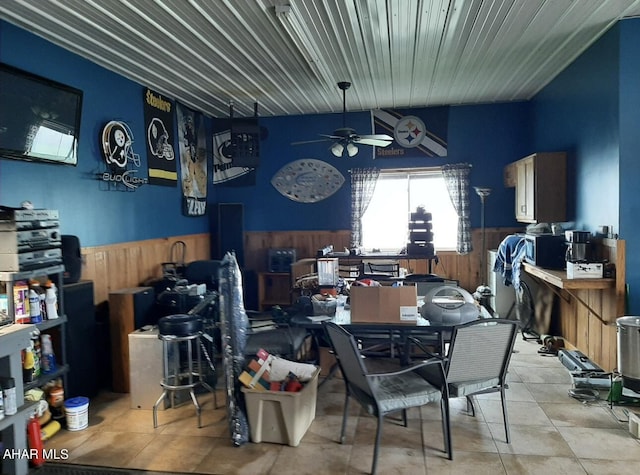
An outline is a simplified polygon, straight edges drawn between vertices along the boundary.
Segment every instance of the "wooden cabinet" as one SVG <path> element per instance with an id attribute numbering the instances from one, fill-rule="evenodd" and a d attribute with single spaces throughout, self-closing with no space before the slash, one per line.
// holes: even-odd
<path id="1" fill-rule="evenodd" d="M 291 277 L 290 273 L 261 272 L 258 277 L 259 311 L 269 310 L 272 306 L 279 305 L 283 305 L 287 306 L 291 304 Z"/>
<path id="2" fill-rule="evenodd" d="M 114 392 L 123 393 L 130 393 L 129 342 L 128 335 L 135 330 L 153 322 L 153 311 L 155 299 L 153 288 L 149 287 L 135 287 L 117 290 L 109 294 L 109 312 L 112 368 L 112 388 Z"/>
<path id="3" fill-rule="evenodd" d="M 533 154 L 507 166 L 505 170 L 505 176 L 515 177 L 515 212 L 516 220 L 523 223 L 556 222 L 566 221 L 566 206 L 567 202 L 566 191 L 567 174 L 566 157 L 565 152 L 554 152 L 550 153 L 539 153 Z M 505 179 L 505 185 L 514 181 Z"/>

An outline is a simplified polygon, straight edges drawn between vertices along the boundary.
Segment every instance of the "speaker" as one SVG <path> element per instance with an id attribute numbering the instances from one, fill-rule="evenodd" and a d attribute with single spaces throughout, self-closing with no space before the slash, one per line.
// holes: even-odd
<path id="1" fill-rule="evenodd" d="M 99 391 L 98 379 L 101 375 L 98 370 L 98 353 L 101 347 L 100 341 L 105 335 L 98 335 L 98 328 L 94 303 L 94 286 L 92 281 L 82 281 L 76 283 L 63 285 L 62 289 L 65 313 L 67 317 L 66 332 L 66 356 L 70 369 L 65 378 L 65 394 L 68 398 L 81 396 L 93 398 Z"/>
<path id="2" fill-rule="evenodd" d="M 68 235 L 61 235 L 62 258 L 65 269 L 63 276 L 63 283 L 68 284 L 77 283 L 81 277 L 81 273 L 82 263 L 80 242 L 78 236 Z"/>
<path id="3" fill-rule="evenodd" d="M 239 266 L 244 268 L 244 243 L 243 204 L 239 203 L 219 203 L 214 206 L 214 211 L 211 217 L 211 224 L 212 246 L 211 253 L 212 259 L 221 260 L 227 252 L 234 251 Z"/>

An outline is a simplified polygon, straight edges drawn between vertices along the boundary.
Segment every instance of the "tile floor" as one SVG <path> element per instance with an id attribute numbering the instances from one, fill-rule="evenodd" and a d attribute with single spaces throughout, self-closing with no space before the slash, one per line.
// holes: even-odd
<path id="1" fill-rule="evenodd" d="M 443 451 L 439 405 L 435 404 L 410 411 L 408 429 L 390 420 L 385 423 L 378 468 L 379 474 L 560 474 L 637 474 L 640 466 L 640 442 L 628 433 L 624 408 L 620 405 L 611 412 L 604 400 L 584 404 L 568 396 L 571 380 L 569 374 L 556 357 L 537 355 L 538 343 L 518 338 L 510 369 L 510 388 L 507 392 L 512 442 L 505 444 L 498 393 L 478 397 L 476 418 L 466 414 L 464 399 L 451 399 L 454 460 L 448 461 Z M 338 444 L 343 400 L 343 381 L 333 378 L 318 389 L 316 418 L 298 447 L 267 443 L 249 444 L 234 448 L 229 437 L 225 408 L 214 409 L 211 395 L 200 396 L 203 406 L 203 427 L 198 430 L 193 406 L 189 404 L 159 412 L 159 428 L 153 429 L 151 410 L 130 410 L 128 395 L 105 393 L 90 402 L 90 427 L 78 432 L 62 431 L 45 444 L 47 448 L 69 449 L 69 463 L 181 473 L 210 474 L 297 474 L 348 474 L 369 473 L 375 427 L 375 418 L 360 413 L 356 404 L 352 404 L 345 445 Z M 219 401 L 223 401 L 224 393 L 218 390 Z"/>

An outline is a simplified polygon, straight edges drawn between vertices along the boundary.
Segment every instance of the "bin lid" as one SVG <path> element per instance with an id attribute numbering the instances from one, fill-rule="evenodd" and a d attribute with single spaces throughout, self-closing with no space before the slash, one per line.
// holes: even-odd
<path id="1" fill-rule="evenodd" d="M 625 316 L 621 317 L 616 320 L 616 324 L 619 326 L 625 326 L 640 327 L 640 316 Z"/>
<path id="2" fill-rule="evenodd" d="M 64 404 L 65 408 L 70 409 L 80 408 L 81 407 L 89 404 L 89 399 L 86 397 L 76 397 L 65 400 Z"/>

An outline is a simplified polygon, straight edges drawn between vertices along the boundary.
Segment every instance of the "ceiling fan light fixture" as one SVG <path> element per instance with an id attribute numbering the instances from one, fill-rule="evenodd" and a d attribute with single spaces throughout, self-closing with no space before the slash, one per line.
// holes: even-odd
<path id="1" fill-rule="evenodd" d="M 343 151 L 344 151 L 344 147 L 342 144 L 338 143 L 334 143 L 330 148 L 331 152 L 337 157 L 342 157 Z"/>
<path id="2" fill-rule="evenodd" d="M 355 144 L 351 143 L 348 143 L 346 147 L 349 158 L 355 156 L 358 152 L 358 148 Z"/>

